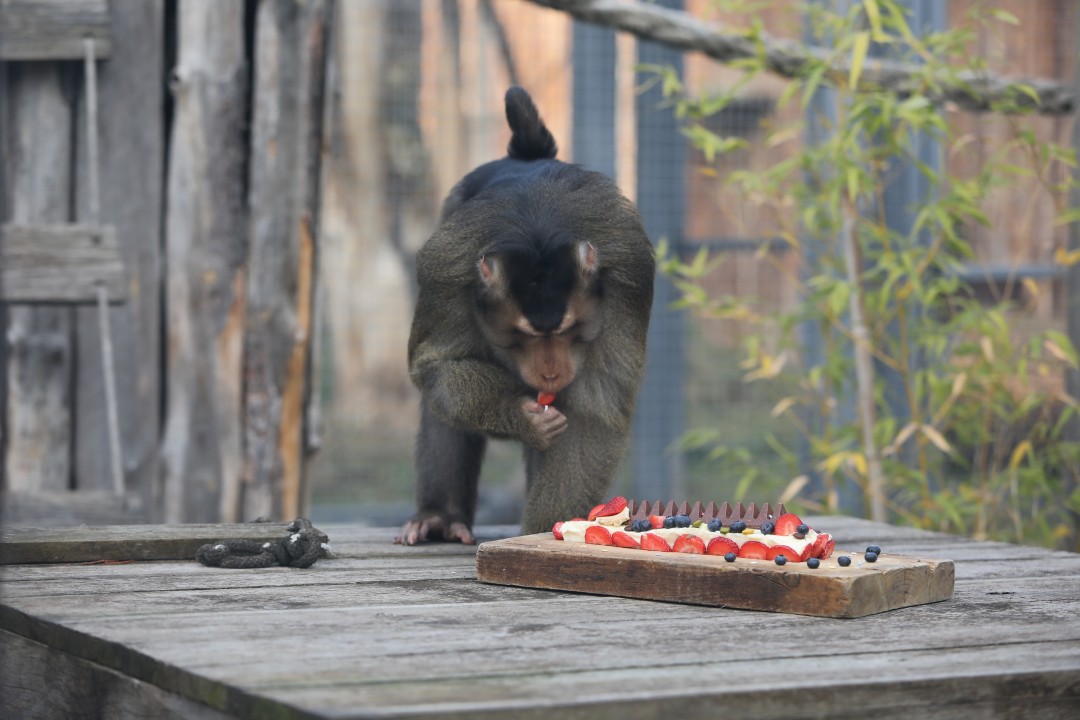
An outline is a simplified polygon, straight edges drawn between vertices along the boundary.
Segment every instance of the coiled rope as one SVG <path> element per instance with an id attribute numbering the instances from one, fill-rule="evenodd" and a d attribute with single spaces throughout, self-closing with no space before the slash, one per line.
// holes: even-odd
<path id="1" fill-rule="evenodd" d="M 207 566 L 235 569 L 250 569 L 277 566 L 305 568 L 315 563 L 324 548 L 323 540 L 325 536 L 306 519 L 298 518 L 288 526 L 289 534 L 280 540 L 263 542 L 242 539 L 226 540 L 201 546 L 196 553 L 196 560 Z"/>

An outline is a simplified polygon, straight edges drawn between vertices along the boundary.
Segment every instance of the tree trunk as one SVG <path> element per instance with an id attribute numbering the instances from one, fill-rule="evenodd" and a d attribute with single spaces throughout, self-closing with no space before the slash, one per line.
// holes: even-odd
<path id="1" fill-rule="evenodd" d="M 243 4 L 210 0 L 181 0 L 177 8 L 178 54 L 172 88 L 175 104 L 168 182 L 169 205 L 166 218 L 167 288 L 167 415 L 161 452 L 164 496 L 164 517 L 167 522 L 238 521 L 242 467 L 242 356 L 245 315 L 245 210 L 243 201 L 245 77 Z"/>
<path id="2" fill-rule="evenodd" d="M 256 12 L 256 49 L 249 186 L 250 230 L 248 305 L 245 330 L 244 380 L 246 393 L 244 410 L 246 487 L 243 497 L 243 515 L 249 519 L 259 516 L 290 518 L 302 513 L 305 494 L 303 473 L 305 452 L 304 409 L 309 387 L 309 361 L 312 332 L 312 305 L 318 224 L 318 155 L 320 151 L 322 101 L 328 7 L 325 1 L 300 3 L 289 0 L 260 0 Z"/>

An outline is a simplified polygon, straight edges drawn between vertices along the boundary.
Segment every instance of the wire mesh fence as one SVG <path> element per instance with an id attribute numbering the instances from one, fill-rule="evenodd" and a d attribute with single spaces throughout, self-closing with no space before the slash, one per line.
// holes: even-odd
<path id="1" fill-rule="evenodd" d="M 715 134 L 744 140 L 743 146 L 712 161 L 691 147 L 648 66 L 676 67 L 689 92 L 707 94 L 739 83 L 740 72 L 699 55 L 686 55 L 517 0 L 360 0 L 339 5 L 336 19 L 337 75 L 333 82 L 329 161 L 324 173 L 323 277 L 325 286 L 324 349 L 320 362 L 326 424 L 324 449 L 315 464 L 313 518 L 399 523 L 411 512 L 412 448 L 419 399 L 408 380 L 404 356 L 414 289 L 411 258 L 434 226 L 442 197 L 473 166 L 503 156 L 508 138 L 501 97 L 511 83 L 526 86 L 560 145 L 560 158 L 610 174 L 638 205 L 651 238 L 687 258 L 704 247 L 721 259 L 706 285 L 711 294 L 750 300 L 764 313 L 788 309 L 797 301 L 797 255 L 778 239 L 780 207 L 752 202 L 724 182 L 732 171 L 765 168 L 788 155 L 806 136 L 766 143 L 769 128 L 810 119 L 799 103 L 780 105 L 786 81 L 763 75 L 742 87 L 737 99 L 707 121 Z M 747 328 L 739 319 L 714 320 L 670 308 L 678 293 L 661 278 L 651 327 L 648 375 L 640 397 L 634 437 L 618 489 L 629 496 L 773 501 L 791 477 L 783 467 L 765 468 L 755 487 L 745 488 L 702 453 L 678 449 L 677 440 L 693 427 L 708 426 L 767 466 L 767 443 L 797 445 L 769 416 L 779 393 L 748 382 L 740 365 Z M 988 298 L 1012 294 L 1019 300 L 1010 316 L 1017 334 L 1048 327 L 1064 329 L 1066 295 L 1061 267 L 1052 261 L 1065 229 L 1054 224 L 1054 208 L 1035 177 L 996 190 L 988 226 L 967 228 L 975 253 L 964 278 Z M 977 32 L 970 43 L 992 72 L 1069 80 L 1074 68 L 1077 5 L 1063 0 L 1003 0 L 993 4 L 1011 20 Z M 752 15 L 732 12 L 733 3 L 667 0 L 661 3 L 734 28 L 758 22 L 770 35 L 798 40 L 807 37 L 807 20 L 789 1 L 758 5 Z M 491 446 L 482 484 L 480 522 L 514 522 L 525 482 L 514 445 Z M 1001 152 L 1006 136 L 1020 124 L 1039 136 L 1067 144 L 1072 120 L 1052 117 L 1006 118 L 977 115 L 953 109 L 949 117 L 982 154 Z M 908 0 L 913 27 L 921 33 L 961 25 L 968 14 L 988 7 L 978 0 Z M 908 222 L 925 188 L 917 169 L 899 170 L 885 199 L 886 212 Z M 925 160 L 963 168 L 964 156 L 927 144 Z"/>

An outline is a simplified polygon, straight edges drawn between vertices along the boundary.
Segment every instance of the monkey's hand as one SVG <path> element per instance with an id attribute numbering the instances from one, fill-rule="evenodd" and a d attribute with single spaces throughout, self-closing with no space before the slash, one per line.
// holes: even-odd
<path id="1" fill-rule="evenodd" d="M 450 516 L 449 514 L 437 511 L 419 512 L 403 526 L 401 535 L 395 538 L 395 544 L 413 545 L 431 540 L 441 540 L 447 542 L 459 542 L 463 544 L 475 544 L 476 540 L 467 524 Z"/>
<path id="2" fill-rule="evenodd" d="M 565 415 L 560 412 L 553 406 L 540 404 L 531 399 L 521 403 L 522 410 L 530 428 L 529 444 L 541 451 L 548 449 L 555 440 L 567 429 L 568 421 Z"/>

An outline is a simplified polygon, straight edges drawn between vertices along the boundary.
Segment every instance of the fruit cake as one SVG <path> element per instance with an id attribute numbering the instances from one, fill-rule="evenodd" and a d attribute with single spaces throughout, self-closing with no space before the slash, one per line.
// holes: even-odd
<path id="1" fill-rule="evenodd" d="M 775 510 L 768 504 L 759 506 L 701 504 L 628 501 L 620 496 L 594 507 L 586 517 L 557 522 L 551 531 L 558 540 L 666 552 L 677 552 L 723 556 L 730 562 L 740 558 L 809 564 L 812 568 L 832 554 L 835 543 L 829 534 L 809 528 L 796 514 L 787 512 L 781 503 Z"/>

